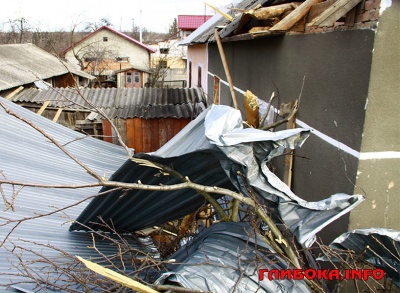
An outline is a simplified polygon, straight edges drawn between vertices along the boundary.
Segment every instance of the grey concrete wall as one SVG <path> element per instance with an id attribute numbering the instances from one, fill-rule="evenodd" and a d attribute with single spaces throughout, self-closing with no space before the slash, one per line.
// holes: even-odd
<path id="1" fill-rule="evenodd" d="M 268 100 L 273 91 L 279 90 L 279 103 L 293 101 L 299 97 L 304 75 L 305 82 L 299 110 L 297 118 L 331 138 L 347 146 L 356 152 L 360 150 L 365 116 L 365 107 L 367 98 L 374 38 L 375 34 L 372 30 L 353 30 L 355 31 L 334 32 L 321 34 L 274 36 L 256 40 L 223 43 L 235 87 L 244 90 L 250 90 L 260 98 Z M 353 194 L 357 174 L 358 158 L 328 143 L 312 134 L 303 147 L 295 153 L 308 159 L 296 157 L 294 161 L 293 192 L 309 201 L 321 200 L 339 192 Z M 209 72 L 217 75 L 226 80 L 218 50 L 215 44 L 209 44 Z M 348 229 L 348 218 L 345 217 L 333 224 L 321 234 L 326 243 Z M 221 99 L 223 103 L 232 105 L 227 85 L 222 85 Z M 282 175 L 283 159 L 275 162 L 278 174 Z M 208 95 L 212 94 L 212 81 L 209 77 Z M 242 105 L 242 96 L 238 93 Z"/>
<path id="2" fill-rule="evenodd" d="M 368 95 L 368 101 L 361 149 L 362 154 L 358 169 L 359 173 L 357 181 L 356 192 L 365 192 L 366 200 L 356 211 L 351 213 L 350 229 L 373 227 L 390 228 L 400 230 L 400 128 L 398 119 L 400 107 L 400 1 L 392 1 L 391 6 L 385 9 L 380 15 L 373 55 L 370 84 Z"/>

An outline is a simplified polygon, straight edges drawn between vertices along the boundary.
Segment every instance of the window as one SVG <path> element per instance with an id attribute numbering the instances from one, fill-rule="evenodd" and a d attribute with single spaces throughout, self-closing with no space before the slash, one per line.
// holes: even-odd
<path id="1" fill-rule="evenodd" d="M 202 87 L 202 70 L 201 66 L 198 66 L 198 80 L 197 85 L 198 87 Z"/>
<path id="2" fill-rule="evenodd" d="M 116 61 L 119 62 L 129 62 L 129 57 L 116 57 Z"/>
<path id="3" fill-rule="evenodd" d="M 189 77 L 188 75 L 189 83 L 189 88 L 191 88 L 192 84 L 192 61 L 189 61 Z"/>
<path id="4" fill-rule="evenodd" d="M 92 62 L 97 60 L 97 58 L 95 57 L 85 57 L 84 60 L 84 62 Z"/>
<path id="5" fill-rule="evenodd" d="M 139 72 L 134 72 L 134 81 L 135 83 L 139 83 L 140 81 L 140 76 Z"/>
<path id="6" fill-rule="evenodd" d="M 168 54 L 169 52 L 169 48 L 160 48 L 160 53 L 163 54 Z"/>
<path id="7" fill-rule="evenodd" d="M 103 37 L 103 42 L 107 42 L 108 41 L 108 37 Z"/>
<path id="8" fill-rule="evenodd" d="M 159 62 L 159 67 L 162 69 L 166 69 L 167 67 L 167 61 L 162 60 L 160 61 Z"/>
<path id="9" fill-rule="evenodd" d="M 127 72 L 126 81 L 128 83 L 132 83 L 132 73 L 131 72 Z"/>

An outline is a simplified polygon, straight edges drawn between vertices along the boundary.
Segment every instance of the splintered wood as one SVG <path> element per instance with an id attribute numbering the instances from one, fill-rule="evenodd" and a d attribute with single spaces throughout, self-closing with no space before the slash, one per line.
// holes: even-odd
<path id="1" fill-rule="evenodd" d="M 253 127 L 258 129 L 259 119 L 259 107 L 257 99 L 257 97 L 250 91 L 248 89 L 244 95 L 244 103 L 246 114 L 247 123 Z"/>

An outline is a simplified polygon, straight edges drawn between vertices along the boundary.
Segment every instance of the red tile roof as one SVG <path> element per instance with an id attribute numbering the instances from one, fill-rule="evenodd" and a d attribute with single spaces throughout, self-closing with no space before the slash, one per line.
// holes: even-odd
<path id="1" fill-rule="evenodd" d="M 195 30 L 205 22 L 213 16 L 210 15 L 178 15 L 178 29 L 183 30 Z"/>

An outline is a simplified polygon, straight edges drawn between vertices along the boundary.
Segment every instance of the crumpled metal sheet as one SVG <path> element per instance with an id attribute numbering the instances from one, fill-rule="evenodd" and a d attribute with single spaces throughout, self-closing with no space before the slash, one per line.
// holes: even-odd
<path id="1" fill-rule="evenodd" d="M 227 106 L 213 105 L 188 124 L 185 128 L 166 144 L 154 153 L 146 155 L 148 159 L 169 165 L 173 164 L 177 171 L 189 177 L 192 181 L 203 185 L 225 187 L 238 191 L 249 197 L 248 186 L 252 186 L 263 203 L 267 204 L 292 232 L 296 235 L 299 242 L 305 246 L 311 245 L 316 233 L 340 216 L 349 211 L 363 200 L 362 195 L 352 195 L 338 194 L 319 202 L 308 202 L 295 195 L 285 183 L 269 170 L 266 163 L 271 159 L 282 154 L 286 148 L 294 149 L 302 146 L 310 131 L 303 129 L 297 129 L 274 132 L 245 128 L 239 111 Z M 104 196 L 95 198 L 75 221 L 93 228 L 100 216 L 106 221 L 110 220 L 116 228 L 131 231 L 142 229 L 181 217 L 183 212 L 191 213 L 200 207 L 204 199 L 195 190 L 182 190 L 168 193 L 138 190 L 117 191 Z M 111 180 L 127 182 L 140 182 L 157 185 L 161 184 L 166 185 L 177 183 L 173 177 L 170 181 L 164 176 L 154 176 L 156 171 L 127 161 L 113 176 Z M 70 229 L 82 229 L 79 224 L 73 224 Z M 205 155 L 207 159 L 198 158 Z M 135 157 L 143 157 L 142 153 Z"/>
<path id="2" fill-rule="evenodd" d="M 244 129 L 240 112 L 230 107 L 213 105 L 211 109 L 207 114 L 204 125 L 206 136 L 212 144 L 216 145 L 230 160 L 225 162 L 224 169 L 232 169 L 234 163 L 241 165 L 248 181 L 264 199 L 277 203 L 280 216 L 283 221 L 296 236 L 301 244 L 308 246 L 312 245 L 316 233 L 335 220 L 355 207 L 364 200 L 362 195 L 356 195 L 336 194 L 324 200 L 316 202 L 308 202 L 295 195 L 285 183 L 269 170 L 266 163 L 271 159 L 284 153 L 285 148 L 293 149 L 301 147 L 310 132 L 303 129 L 294 129 L 275 132 L 264 131 L 256 129 Z M 235 181 L 231 172 L 231 180 Z"/>
<path id="3" fill-rule="evenodd" d="M 393 279 L 395 285 L 400 287 L 400 231 L 396 230 L 380 228 L 370 228 L 368 229 L 359 229 L 347 232 L 336 238 L 329 246 L 334 249 L 343 250 L 351 250 L 375 267 L 384 270 L 386 275 Z M 325 255 L 321 260 L 328 260 Z M 336 260 L 331 258 L 330 260 Z"/>
<path id="4" fill-rule="evenodd" d="M 312 292 L 303 280 L 296 280 L 279 279 L 269 280 L 265 275 L 263 281 L 259 281 L 259 269 L 288 269 L 288 264 L 274 252 L 272 248 L 258 235 L 254 234 L 252 227 L 247 223 L 220 222 L 213 225 L 199 234 L 195 239 L 180 249 L 169 258 L 174 259 L 177 265 L 168 265 L 169 272 L 164 273 L 156 282 L 156 284 L 177 283 L 186 288 L 222 293 L 227 292 L 261 292 L 287 293 L 292 292 Z"/>

